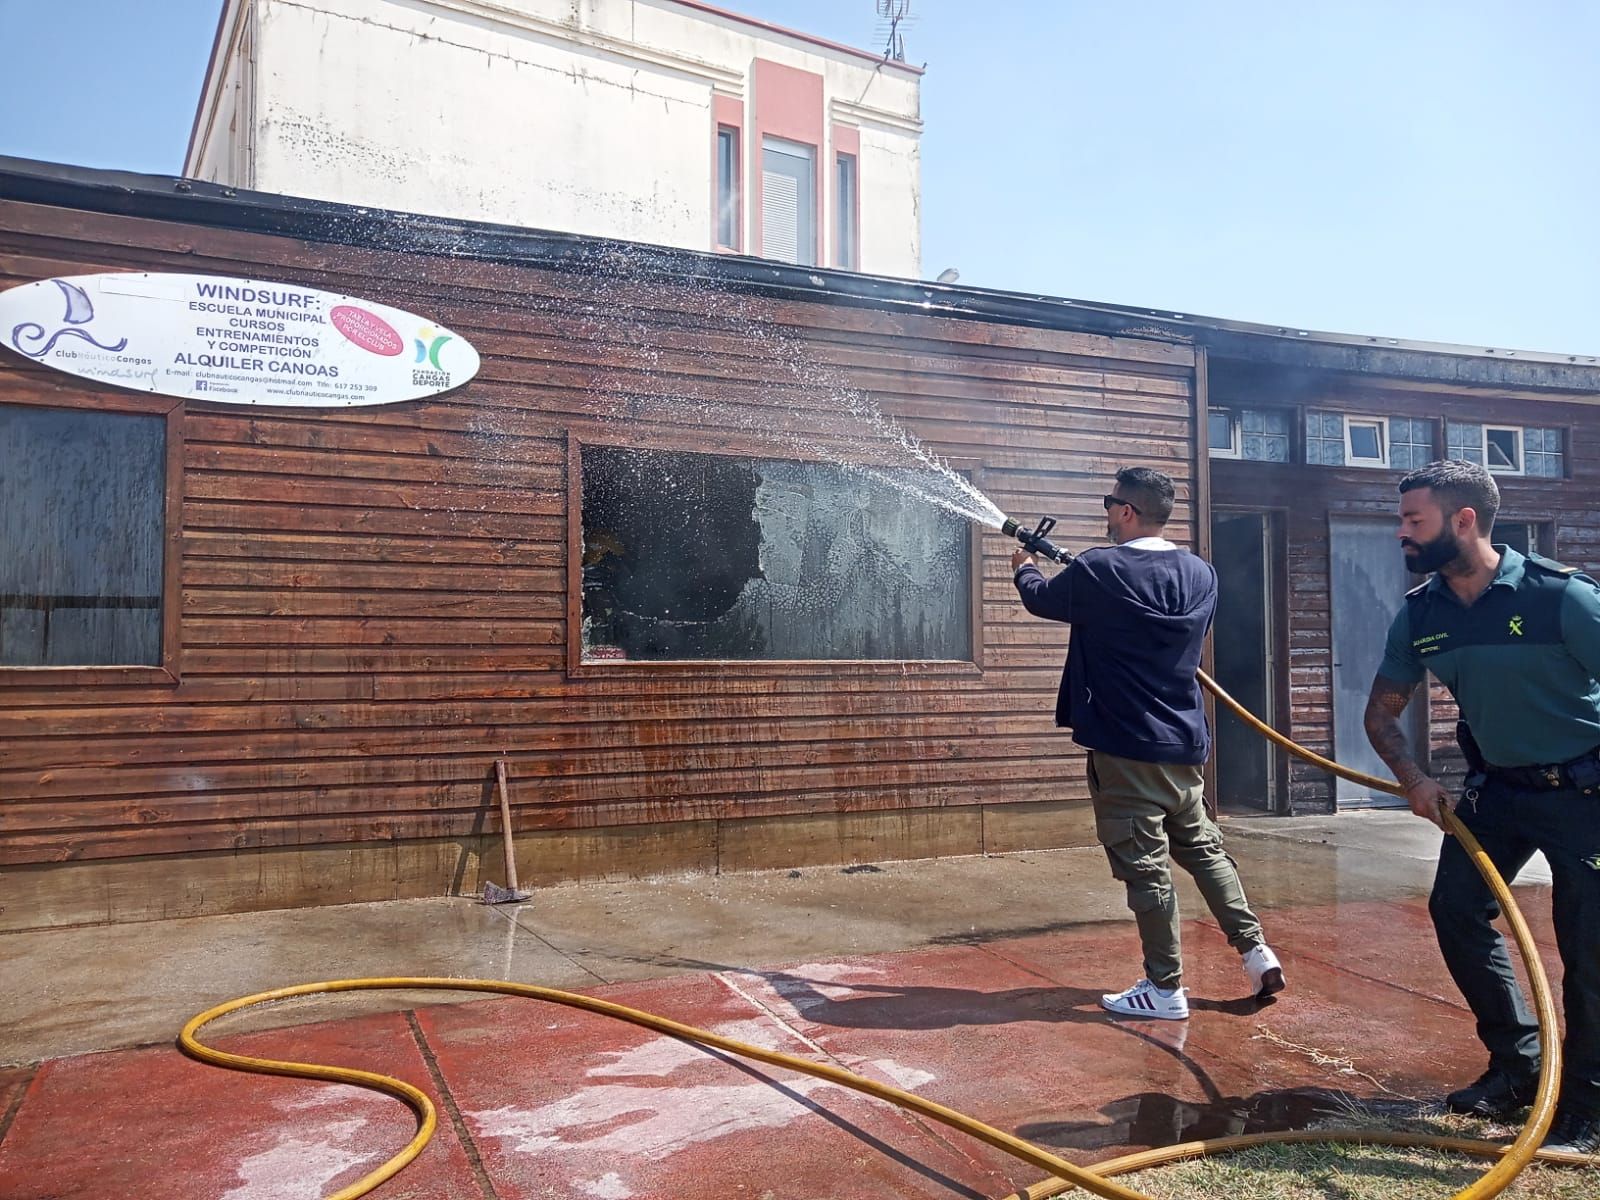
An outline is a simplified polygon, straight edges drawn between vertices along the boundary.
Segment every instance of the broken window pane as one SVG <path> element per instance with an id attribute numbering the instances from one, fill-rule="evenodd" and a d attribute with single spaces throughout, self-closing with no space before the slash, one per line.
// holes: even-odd
<path id="1" fill-rule="evenodd" d="M 1521 429 L 1485 427 L 1484 432 L 1484 448 L 1487 465 L 1491 471 L 1500 470 L 1517 473 L 1522 470 Z"/>
<path id="2" fill-rule="evenodd" d="M 966 660 L 971 658 L 971 572 L 968 523 L 878 481 L 834 465 L 587 446 L 583 451 L 583 653 L 585 660 L 860 660 Z"/>
<path id="3" fill-rule="evenodd" d="M 165 475 L 165 418 L 155 416 L 0 405 L 0 566 L 0 666 L 160 665 Z"/>

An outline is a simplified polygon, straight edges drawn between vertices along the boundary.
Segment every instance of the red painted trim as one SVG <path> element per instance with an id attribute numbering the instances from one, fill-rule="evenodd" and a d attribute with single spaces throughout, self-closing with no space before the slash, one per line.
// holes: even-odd
<path id="1" fill-rule="evenodd" d="M 833 124 L 830 133 L 833 158 L 829 165 L 831 187 L 828 194 L 837 196 L 837 161 L 840 156 L 849 155 L 855 162 L 855 187 L 852 199 L 852 210 L 849 214 L 855 233 L 854 251 L 851 262 L 843 264 L 843 269 L 860 270 L 861 253 L 860 234 L 860 211 L 862 188 L 860 142 L 859 127 Z M 833 215 L 829 266 L 837 266 L 844 213 L 835 211 Z"/>
<path id="2" fill-rule="evenodd" d="M 747 165 L 750 161 L 744 118 L 744 103 L 736 98 L 715 93 L 712 108 L 711 155 L 711 248 L 739 253 L 744 246 L 749 172 Z M 719 130 L 728 127 L 736 131 L 737 145 L 735 166 L 737 193 L 733 246 L 724 246 L 718 238 L 720 201 L 718 172 L 720 160 L 718 141 Z"/>
<path id="3" fill-rule="evenodd" d="M 859 59 L 916 76 L 924 75 L 924 69 L 855 48 L 720 8 L 695 0 L 668 0 L 673 4 L 719 17 L 738 24 L 750 26 L 809 44 L 826 48 Z"/>
<path id="4" fill-rule="evenodd" d="M 761 226 L 762 180 L 762 150 L 768 136 L 809 146 L 813 149 L 816 244 L 813 249 L 814 262 L 822 266 L 824 253 L 822 243 L 824 183 L 828 173 L 824 159 L 824 76 L 756 57 L 751 66 L 751 91 L 753 98 L 752 135 L 750 139 L 750 200 L 752 253 L 760 256 L 764 251 Z"/>

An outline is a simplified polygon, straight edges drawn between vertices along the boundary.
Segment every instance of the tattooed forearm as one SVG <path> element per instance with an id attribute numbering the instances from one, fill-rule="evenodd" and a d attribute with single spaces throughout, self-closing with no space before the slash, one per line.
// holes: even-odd
<path id="1" fill-rule="evenodd" d="M 1370 743 L 1394 774 L 1401 787 L 1407 790 L 1429 777 L 1408 753 L 1405 735 L 1399 721 L 1416 688 L 1415 684 L 1406 685 L 1378 676 L 1374 680 L 1364 716 L 1364 726 Z"/>

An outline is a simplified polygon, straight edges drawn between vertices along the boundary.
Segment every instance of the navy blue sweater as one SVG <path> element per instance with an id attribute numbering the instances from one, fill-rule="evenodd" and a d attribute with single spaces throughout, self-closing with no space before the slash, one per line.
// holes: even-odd
<path id="1" fill-rule="evenodd" d="M 1073 625 L 1055 723 L 1073 730 L 1073 741 L 1088 748 L 1139 761 L 1184 764 L 1202 764 L 1209 754 L 1210 738 L 1196 673 L 1215 609 L 1217 589 L 1214 567 L 1189 551 L 1125 546 L 1089 549 L 1049 580 L 1036 567 L 1024 564 L 1014 578 L 1024 606 L 1032 614 Z"/>

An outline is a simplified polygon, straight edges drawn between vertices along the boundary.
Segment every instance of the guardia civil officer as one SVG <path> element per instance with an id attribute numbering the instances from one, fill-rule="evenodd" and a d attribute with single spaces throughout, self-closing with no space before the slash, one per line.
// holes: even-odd
<path id="1" fill-rule="evenodd" d="M 1600 584 L 1569 567 L 1489 541 L 1500 498 L 1495 482 L 1484 466 L 1455 460 L 1431 463 L 1401 480 L 1399 538 L 1410 571 L 1433 576 L 1410 593 L 1390 628 L 1385 656 L 1372 686 L 1365 721 L 1368 738 L 1403 787 L 1413 812 L 1442 826 L 1440 805 L 1449 806 L 1478 839 L 1501 874 L 1511 880 L 1537 849 L 1546 855 L 1553 877 L 1553 923 L 1564 968 L 1564 1067 L 1559 1106 L 1544 1147 L 1580 1153 L 1600 1151 L 1600 748 Z M 1505 941 L 1490 921 L 1499 913 L 1491 893 L 1457 840 L 1445 837 L 1430 901 L 1430 912 L 1447 967 L 1477 1020 L 1477 1034 L 1490 1053 L 1488 1068 L 1476 1082 L 1447 1096 L 1451 1111 L 1503 1118 L 1532 1101 L 1540 1063 L 1537 1026 L 1511 968 Z M 1411 758 L 1398 718 L 1428 671 L 1448 687 L 1464 719 L 1457 732 L 1468 761 L 1467 787 L 1458 803 Z"/>

